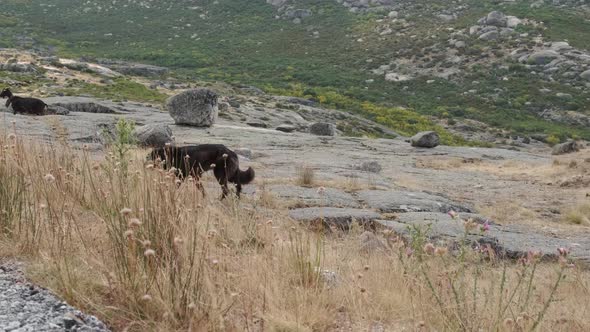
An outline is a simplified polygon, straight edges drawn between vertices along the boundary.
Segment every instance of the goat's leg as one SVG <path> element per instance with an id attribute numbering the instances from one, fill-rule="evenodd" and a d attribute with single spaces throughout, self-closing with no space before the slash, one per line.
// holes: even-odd
<path id="1" fill-rule="evenodd" d="M 238 198 L 240 198 L 241 190 L 242 192 L 242 187 L 240 183 L 239 183 L 237 184 L 236 185 L 236 194 Z"/>
<path id="2" fill-rule="evenodd" d="M 218 178 L 218 181 L 222 188 L 222 193 L 221 200 L 222 200 L 227 197 L 230 192 L 228 186 L 228 184 L 227 177 L 223 176 L 220 178 Z"/>

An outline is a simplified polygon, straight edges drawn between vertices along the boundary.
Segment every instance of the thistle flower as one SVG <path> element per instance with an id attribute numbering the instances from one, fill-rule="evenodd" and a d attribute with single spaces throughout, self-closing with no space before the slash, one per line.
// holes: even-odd
<path id="1" fill-rule="evenodd" d="M 144 256 L 147 257 L 154 257 L 155 255 L 155 251 L 152 249 L 148 249 L 144 251 Z"/>
<path id="2" fill-rule="evenodd" d="M 128 229 L 128 231 L 127 229 L 124 233 L 124 237 L 130 239 L 133 235 L 134 234 L 133 230 Z"/>
<path id="3" fill-rule="evenodd" d="M 44 177 L 45 181 L 49 182 L 53 182 L 55 181 L 55 177 L 51 174 L 46 174 Z"/>
<path id="4" fill-rule="evenodd" d="M 537 261 L 541 259 L 543 255 L 540 251 L 530 251 L 529 250 L 528 255 L 529 260 L 533 261 L 533 262 Z"/>
<path id="5" fill-rule="evenodd" d="M 183 244 L 184 242 L 184 240 L 180 237 L 175 237 L 174 240 L 174 244 L 175 246 L 179 246 Z"/>
<path id="6" fill-rule="evenodd" d="M 147 302 L 152 300 L 152 297 L 148 294 L 146 294 L 142 296 L 141 299 L 142 301 L 146 301 Z"/>
<path id="7" fill-rule="evenodd" d="M 435 255 L 440 256 L 444 256 L 448 253 L 448 249 L 445 247 L 437 247 L 434 252 Z"/>
<path id="8" fill-rule="evenodd" d="M 47 207 L 47 205 L 43 203 L 42 203 L 38 206 L 42 209 L 46 209 Z"/>
<path id="9" fill-rule="evenodd" d="M 454 210 L 450 210 L 448 213 L 449 216 L 454 219 L 456 218 L 458 214 Z"/>
<path id="10" fill-rule="evenodd" d="M 123 208 L 120 212 L 122 215 L 127 216 L 131 214 L 132 212 L 133 211 L 129 208 Z"/>
<path id="11" fill-rule="evenodd" d="M 140 220 L 136 218 L 133 218 L 129 220 L 128 225 L 131 228 L 139 227 L 142 224 Z"/>
<path id="12" fill-rule="evenodd" d="M 435 246 L 431 243 L 426 243 L 423 248 L 424 252 L 430 255 L 434 254 L 435 250 Z"/>
<path id="13" fill-rule="evenodd" d="M 210 168 L 215 168 L 216 167 L 216 163 L 215 165 L 214 163 L 210 165 Z"/>
<path id="14" fill-rule="evenodd" d="M 142 241 L 142 246 L 145 248 L 149 248 L 151 245 L 151 241 L 149 240 L 146 240 Z"/>
<path id="15" fill-rule="evenodd" d="M 489 221 L 486 220 L 482 226 L 480 228 L 481 232 L 484 233 L 489 231 L 491 227 L 490 228 L 490 224 Z"/>
<path id="16" fill-rule="evenodd" d="M 214 259 L 211 261 L 212 265 L 217 266 L 219 264 L 219 260 L 215 259 Z"/>
<path id="17" fill-rule="evenodd" d="M 166 143 L 165 144 L 166 148 L 167 147 L 171 146 L 171 144 L 172 143 L 168 142 Z"/>
<path id="18" fill-rule="evenodd" d="M 196 306 L 195 304 L 191 302 L 188 306 L 188 309 L 193 310 L 197 307 Z"/>
<path id="19" fill-rule="evenodd" d="M 191 157 L 187 154 L 188 155 L 185 155 L 184 159 L 187 160 L 191 159 L 189 158 Z"/>
<path id="20" fill-rule="evenodd" d="M 225 159 L 228 158 L 228 154 L 224 154 L 221 156 Z"/>
<path id="21" fill-rule="evenodd" d="M 317 189 L 317 193 L 321 195 L 325 193 L 325 187 L 322 186 Z"/>
<path id="22" fill-rule="evenodd" d="M 569 251 L 568 249 L 561 247 L 557 249 L 559 254 L 561 255 L 559 256 L 566 257 L 568 255 Z"/>

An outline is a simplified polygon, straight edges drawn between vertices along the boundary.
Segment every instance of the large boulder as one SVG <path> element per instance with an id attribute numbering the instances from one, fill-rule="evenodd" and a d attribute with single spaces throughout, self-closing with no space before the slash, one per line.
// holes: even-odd
<path id="1" fill-rule="evenodd" d="M 415 135 L 410 139 L 411 145 L 415 147 L 434 148 L 440 144 L 440 137 L 436 132 L 432 131 L 427 131 L 425 132 L 421 132 Z"/>
<path id="2" fill-rule="evenodd" d="M 480 38 L 478 39 L 487 41 L 496 40 L 499 38 L 499 34 L 498 30 L 494 30 L 483 33 L 478 37 Z"/>
<path id="3" fill-rule="evenodd" d="M 213 125 L 217 119 L 218 113 L 218 95 L 214 91 L 207 89 L 193 89 L 169 98 L 166 103 L 166 108 L 177 125 L 185 125 L 201 127 L 209 127 Z"/>
<path id="4" fill-rule="evenodd" d="M 506 19 L 506 27 L 511 28 L 515 28 L 522 24 L 522 20 L 514 16 L 507 16 Z"/>
<path id="5" fill-rule="evenodd" d="M 571 153 L 579 151 L 580 148 L 578 143 L 575 141 L 570 141 L 554 146 L 552 153 L 554 155 L 558 155 Z"/>
<path id="6" fill-rule="evenodd" d="M 506 16 L 502 13 L 498 11 L 493 11 L 488 14 L 486 18 L 486 25 L 488 25 L 500 27 L 506 27 L 507 21 L 507 20 Z"/>
<path id="7" fill-rule="evenodd" d="M 320 123 L 315 123 L 310 126 L 309 129 L 309 133 L 320 136 L 334 136 L 335 134 L 335 127 L 333 124 L 329 123 L 325 123 L 319 122 Z"/>
<path id="8" fill-rule="evenodd" d="M 149 124 L 135 128 L 135 135 L 139 145 L 143 146 L 152 147 L 160 147 L 165 146 L 166 143 L 171 143 L 173 140 L 172 131 L 168 125 L 162 124 Z"/>
<path id="9" fill-rule="evenodd" d="M 527 61 L 529 64 L 536 65 L 544 65 L 548 64 L 559 57 L 559 53 L 553 50 L 541 50 L 543 51 L 538 51 L 533 53 L 528 57 Z"/>

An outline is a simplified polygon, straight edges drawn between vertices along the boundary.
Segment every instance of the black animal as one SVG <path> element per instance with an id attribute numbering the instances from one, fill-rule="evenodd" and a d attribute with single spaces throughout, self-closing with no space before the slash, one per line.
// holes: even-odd
<path id="1" fill-rule="evenodd" d="M 164 168 L 169 169 L 173 167 L 177 170 L 177 176 L 184 178 L 190 176 L 195 177 L 197 188 L 205 195 L 200 179 L 202 174 L 212 169 L 217 180 L 221 186 L 223 193 L 221 199 L 223 199 L 229 194 L 228 183 L 232 183 L 236 185 L 236 191 L 238 198 L 242 190 L 242 186 L 251 182 L 255 176 L 255 171 L 250 167 L 245 171 L 239 170 L 239 160 L 237 154 L 221 144 L 203 144 L 194 146 L 174 147 L 174 146 L 158 148 L 154 149 L 147 157 L 148 160 L 156 161 L 161 160 Z"/>
<path id="2" fill-rule="evenodd" d="M 0 98 L 7 98 L 6 107 L 9 107 L 12 103 L 12 107 L 14 114 L 20 113 L 27 114 L 43 115 L 47 109 L 48 105 L 41 100 L 36 98 L 32 98 L 20 97 L 13 95 L 11 91 L 6 87 L 0 94 Z"/>

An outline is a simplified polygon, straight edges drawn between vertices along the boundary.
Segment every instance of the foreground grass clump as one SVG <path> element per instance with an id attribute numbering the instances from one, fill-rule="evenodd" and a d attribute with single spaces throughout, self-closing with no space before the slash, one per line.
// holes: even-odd
<path id="1" fill-rule="evenodd" d="M 175 177 L 163 170 L 144 164 L 144 152 L 127 149 L 129 143 L 122 139 L 112 145 L 118 149 L 99 159 L 87 150 L 76 150 L 66 145 L 48 145 L 32 142 L 12 134 L 1 133 L 0 139 L 0 255 L 28 261 L 28 274 L 35 281 L 55 291 L 72 304 L 99 316 L 116 330 L 267 331 L 334 331 L 345 325 L 356 331 L 380 325 L 387 330 L 410 330 L 467 331 L 490 330 L 506 331 L 543 330 L 583 331 L 590 329 L 588 274 L 571 267 L 564 252 L 560 263 L 542 263 L 536 253 L 517 264 L 498 260 L 487 248 L 473 250 L 467 246 L 453 251 L 428 242 L 425 231 L 414 228 L 410 242 L 401 241 L 393 234 L 384 234 L 378 249 L 370 250 L 359 241 L 360 230 L 357 226 L 348 232 L 330 235 L 312 232 L 288 221 L 280 210 L 262 215 L 262 196 L 219 202 L 211 188 L 207 197 L 202 197 L 189 178 L 178 187 Z"/>

